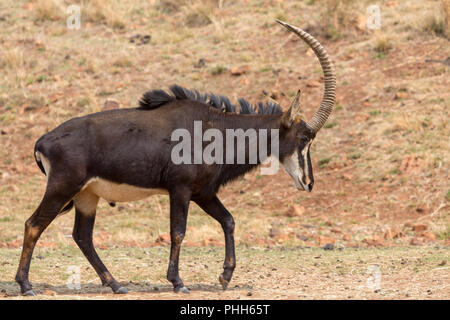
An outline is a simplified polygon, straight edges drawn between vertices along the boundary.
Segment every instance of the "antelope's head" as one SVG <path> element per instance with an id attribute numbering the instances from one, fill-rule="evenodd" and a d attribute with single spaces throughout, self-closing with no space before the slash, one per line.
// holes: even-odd
<path id="1" fill-rule="evenodd" d="M 311 193 L 314 183 L 313 171 L 310 156 L 310 147 L 317 133 L 326 122 L 333 108 L 335 102 L 336 82 L 336 76 L 331 62 L 326 51 L 318 41 L 310 35 L 304 31 L 281 21 L 276 21 L 282 25 L 305 41 L 311 48 L 319 60 L 324 74 L 324 94 L 319 107 L 311 119 L 307 121 L 302 120 L 300 116 L 301 107 L 300 102 L 300 89 L 297 93 L 288 110 L 281 116 L 281 124 L 290 146 L 280 159 L 285 169 L 292 178 L 297 188 Z"/>

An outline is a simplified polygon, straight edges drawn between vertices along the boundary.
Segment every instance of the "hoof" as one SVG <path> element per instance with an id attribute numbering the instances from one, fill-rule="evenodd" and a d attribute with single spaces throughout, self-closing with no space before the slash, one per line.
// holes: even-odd
<path id="1" fill-rule="evenodd" d="M 116 294 L 127 294 L 128 292 L 128 291 L 125 287 L 121 287 L 115 291 L 113 292 Z"/>
<path id="2" fill-rule="evenodd" d="M 180 292 L 185 294 L 189 294 L 190 292 L 188 288 L 184 286 L 180 288 L 175 288 L 174 291 L 175 293 L 179 293 Z"/>
<path id="3" fill-rule="evenodd" d="M 223 276 L 224 275 L 220 275 L 219 277 L 219 281 L 222 286 L 223 290 L 227 290 L 226 289 L 229 283 L 229 281 L 225 280 Z"/>
<path id="4" fill-rule="evenodd" d="M 25 296 L 36 296 L 36 294 L 33 290 L 29 289 L 31 290 L 28 290 L 21 295 Z"/>

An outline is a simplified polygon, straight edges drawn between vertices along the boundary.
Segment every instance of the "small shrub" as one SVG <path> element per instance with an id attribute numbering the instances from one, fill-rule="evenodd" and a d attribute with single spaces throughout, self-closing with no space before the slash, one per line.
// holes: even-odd
<path id="1" fill-rule="evenodd" d="M 55 0 L 38 0 L 35 5 L 34 10 L 35 20 L 38 21 L 54 21 L 59 20 L 63 18 L 63 12 L 61 8 L 56 2 Z"/>
<path id="2" fill-rule="evenodd" d="M 116 67 L 122 67 L 120 68 L 130 67 L 132 66 L 132 62 L 126 57 L 121 57 L 119 58 L 112 64 Z"/>
<path id="3" fill-rule="evenodd" d="M 319 167 L 324 168 L 322 167 L 326 167 L 329 162 L 331 162 L 332 159 L 330 158 L 322 158 L 324 159 L 320 159 L 318 162 Z"/>
<path id="4" fill-rule="evenodd" d="M 434 15 L 429 15 L 425 20 L 424 25 L 424 29 L 427 33 L 432 34 L 439 36 L 443 36 L 445 33 L 445 27 L 444 22 L 441 18 Z"/>
<path id="5" fill-rule="evenodd" d="M 441 14 L 443 21 L 444 34 L 449 38 L 450 36 L 450 0 L 441 0 Z"/>
<path id="6" fill-rule="evenodd" d="M 210 71 L 211 75 L 219 75 L 223 73 L 227 70 L 227 68 L 221 65 L 216 65 L 218 66 L 214 66 Z"/>
<path id="7" fill-rule="evenodd" d="M 81 108 L 86 106 L 90 104 L 90 102 L 89 98 L 85 97 L 82 97 L 78 99 L 76 103 L 77 107 L 80 107 Z"/>
<path id="8" fill-rule="evenodd" d="M 339 39 L 343 36 L 344 32 L 354 27 L 357 23 L 357 16 L 355 6 L 358 1 L 350 0 L 330 0 L 325 2 L 325 9 L 323 12 L 321 21 L 325 21 L 325 25 L 322 25 L 322 30 L 326 38 L 334 41 Z"/>
<path id="9" fill-rule="evenodd" d="M 375 52 L 386 55 L 393 47 L 392 43 L 390 39 L 384 36 L 378 36 L 375 42 L 374 48 Z"/>
<path id="10" fill-rule="evenodd" d="M 325 127 L 323 128 L 327 129 L 332 128 L 338 125 L 339 124 L 335 121 L 329 123 L 323 126 Z"/>
<path id="11" fill-rule="evenodd" d="M 83 17 L 86 16 L 86 20 L 95 23 L 101 23 L 106 25 L 114 29 L 123 29 L 126 24 L 124 20 L 117 9 L 112 8 L 109 1 L 105 0 L 86 0 L 82 1 L 83 9 Z"/>

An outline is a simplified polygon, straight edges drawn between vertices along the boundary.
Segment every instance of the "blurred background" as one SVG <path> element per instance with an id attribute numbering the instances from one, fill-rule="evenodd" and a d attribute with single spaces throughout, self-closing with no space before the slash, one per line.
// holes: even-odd
<path id="1" fill-rule="evenodd" d="M 175 83 L 201 91 L 225 95 L 236 102 L 241 96 L 253 102 L 273 99 L 286 108 L 297 89 L 302 89 L 304 116 L 310 117 L 321 100 L 323 85 L 321 68 L 313 53 L 304 43 L 274 22 L 280 19 L 305 29 L 323 44 L 335 64 L 337 75 L 337 104 L 334 112 L 311 146 L 316 184 L 312 193 L 298 192 L 285 172 L 263 177 L 256 171 L 223 188 L 219 196 L 236 218 L 236 242 L 245 246 L 321 247 L 328 244 L 338 247 L 374 247 L 448 245 L 450 240 L 449 129 L 450 0 L 400 1 L 307 0 L 303 1 L 189 0 L 93 0 L 71 1 L 45 0 L 2 0 L 0 7 L 0 248 L 17 248 L 21 246 L 24 222 L 37 207 L 45 189 L 45 178 L 36 166 L 33 156 L 34 143 L 43 134 L 70 118 L 108 109 L 135 107 L 142 94 L 147 90 L 167 87 Z M 99 208 L 94 240 L 99 248 L 168 246 L 168 197 L 157 196 L 146 200 L 109 207 L 103 200 Z M 186 247 L 223 246 L 223 236 L 219 225 L 192 204 L 185 243 Z M 75 246 L 71 238 L 73 216 L 73 212 L 55 220 L 42 237 L 37 247 Z"/>

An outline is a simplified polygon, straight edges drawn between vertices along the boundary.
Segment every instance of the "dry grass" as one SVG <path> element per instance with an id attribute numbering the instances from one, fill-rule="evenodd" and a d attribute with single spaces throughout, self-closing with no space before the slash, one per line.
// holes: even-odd
<path id="1" fill-rule="evenodd" d="M 391 39 L 385 35 L 381 34 L 379 34 L 375 40 L 374 49 L 377 53 L 386 54 L 393 48 L 393 44 Z"/>
<path id="2" fill-rule="evenodd" d="M 338 40 L 345 33 L 353 31 L 358 22 L 358 2 L 353 0 L 333 0 L 329 1 L 326 1 L 326 9 L 323 14 L 323 21 L 325 21 L 323 25 L 324 31 L 327 38 L 331 40 Z"/>
<path id="3" fill-rule="evenodd" d="M 161 12 L 166 13 L 174 17 L 181 17 L 180 20 L 184 26 L 191 28 L 196 28 L 212 24 L 218 25 L 217 11 L 223 7 L 223 1 L 213 0 L 202 1 L 198 0 L 183 0 L 179 1 L 167 0 L 161 0 L 157 5 L 157 7 Z"/>
<path id="4" fill-rule="evenodd" d="M 2 49 L 0 53 L 0 66 L 5 69 L 7 70 L 11 70 L 14 72 L 23 65 L 25 61 L 24 58 L 24 54 L 22 49 L 20 48 L 6 49 Z"/>
<path id="5" fill-rule="evenodd" d="M 127 25 L 119 10 L 117 6 L 113 6 L 113 2 L 106 0 L 82 0 L 82 13 L 87 16 L 87 21 L 97 23 L 103 23 L 114 29 L 122 29 Z"/>
<path id="6" fill-rule="evenodd" d="M 450 1 L 446 0 L 440 0 L 440 5 L 437 5 L 425 15 L 422 23 L 422 27 L 425 32 L 440 36 L 446 37 L 450 37 L 449 14 L 450 16 Z"/>
<path id="7" fill-rule="evenodd" d="M 117 1 L 99 0 L 84 0 L 77 5 L 81 5 L 81 21 L 99 24 L 104 24 L 114 29 L 122 29 L 125 27 L 126 23 L 121 14 L 119 8 Z M 69 16 L 66 12 L 67 7 L 72 4 L 61 0 L 38 0 L 30 7 L 33 9 L 36 21 L 44 22 L 45 21 L 64 21 Z"/>
<path id="8" fill-rule="evenodd" d="M 36 21 L 45 21 L 49 20 L 51 21 L 55 21 L 59 20 L 63 18 L 63 10 L 61 5 L 61 1 L 51 0 L 36 0 L 34 9 L 35 17 Z"/>
<path id="9" fill-rule="evenodd" d="M 450 37 L 450 0 L 441 0 L 441 15 L 443 19 L 443 21 L 444 33 L 448 36 L 446 37 Z"/>

